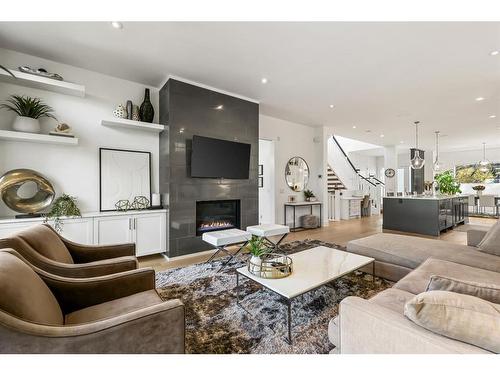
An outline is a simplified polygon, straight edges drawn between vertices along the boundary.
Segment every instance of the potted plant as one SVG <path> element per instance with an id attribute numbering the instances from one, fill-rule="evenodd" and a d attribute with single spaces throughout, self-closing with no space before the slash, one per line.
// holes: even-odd
<path id="1" fill-rule="evenodd" d="M 440 192 L 441 194 L 452 195 L 456 195 L 457 193 L 461 193 L 460 184 L 454 177 L 451 171 L 446 171 L 436 175 L 435 178 L 439 186 Z"/>
<path id="2" fill-rule="evenodd" d="M 261 269 L 260 265 L 262 264 L 262 256 L 270 252 L 270 249 L 265 245 L 265 241 L 263 237 L 259 237 L 252 234 L 252 238 L 249 241 L 246 247 L 251 255 L 249 262 L 249 271 L 258 276 L 260 276 Z"/>
<path id="3" fill-rule="evenodd" d="M 304 190 L 304 192 L 303 193 L 306 201 L 314 201 L 315 197 L 314 193 L 310 190 Z"/>
<path id="4" fill-rule="evenodd" d="M 485 190 L 485 186 L 483 185 L 477 185 L 472 187 L 473 190 L 476 191 L 477 196 L 481 196 L 484 190 Z"/>
<path id="5" fill-rule="evenodd" d="M 15 120 L 13 126 L 13 130 L 24 132 L 36 133 L 40 133 L 40 126 L 39 119 L 45 117 L 52 118 L 57 120 L 53 113 L 54 112 L 53 108 L 45 104 L 38 98 L 27 97 L 16 95 L 12 95 L 6 102 L 0 105 L 0 108 L 15 112 L 18 115 Z"/>
<path id="6" fill-rule="evenodd" d="M 76 198 L 68 195 L 64 194 L 55 200 L 52 206 L 50 211 L 45 215 L 45 222 L 48 222 L 49 218 L 54 220 L 54 228 L 59 234 L 62 230 L 62 224 L 61 217 L 81 217 L 81 213 L 76 203 Z"/>

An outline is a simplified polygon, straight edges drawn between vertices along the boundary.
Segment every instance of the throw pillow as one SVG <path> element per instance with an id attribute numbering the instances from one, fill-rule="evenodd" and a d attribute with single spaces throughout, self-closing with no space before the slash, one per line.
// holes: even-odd
<path id="1" fill-rule="evenodd" d="M 495 353 L 500 353 L 500 305 L 491 303 L 476 297 L 447 291 L 429 291 L 417 295 L 405 304 L 404 315 L 416 324 L 435 333 L 476 346 Z"/>
<path id="2" fill-rule="evenodd" d="M 426 291 L 434 291 L 436 290 L 447 291 L 474 296 L 496 304 L 500 304 L 500 285 L 479 283 L 471 281 L 457 280 L 458 279 L 435 275 L 431 277 L 428 285 Z"/>
<path id="3" fill-rule="evenodd" d="M 480 251 L 488 253 L 494 255 L 500 256 L 500 221 L 496 221 L 498 222 L 490 228 L 486 234 L 481 242 L 477 246 Z"/>

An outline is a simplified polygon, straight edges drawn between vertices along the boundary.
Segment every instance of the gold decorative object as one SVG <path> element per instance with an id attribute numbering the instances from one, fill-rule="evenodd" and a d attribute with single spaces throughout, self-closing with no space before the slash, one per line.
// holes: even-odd
<path id="1" fill-rule="evenodd" d="M 0 194 L 5 204 L 11 209 L 18 212 L 32 215 L 42 210 L 50 205 L 54 199 L 55 193 L 53 186 L 46 178 L 34 170 L 26 169 L 16 169 L 7 172 L 0 177 Z M 37 187 L 36 193 L 31 197 L 23 198 L 18 195 L 18 189 L 27 182 L 34 182 Z"/>
<path id="2" fill-rule="evenodd" d="M 126 211 L 130 209 L 130 204 L 129 200 L 120 200 L 115 204 L 115 208 L 119 211 Z"/>
<path id="3" fill-rule="evenodd" d="M 251 257 L 247 262 L 247 267 L 248 271 L 256 276 L 267 279 L 278 279 L 287 277 L 291 275 L 293 271 L 293 262 L 291 258 L 283 254 L 275 253 L 268 253 L 259 258 L 261 263 L 253 263 Z"/>
<path id="4" fill-rule="evenodd" d="M 149 203 L 150 203 L 149 199 L 144 196 L 136 196 L 133 201 L 130 208 L 138 210 L 146 209 L 149 207 Z"/>

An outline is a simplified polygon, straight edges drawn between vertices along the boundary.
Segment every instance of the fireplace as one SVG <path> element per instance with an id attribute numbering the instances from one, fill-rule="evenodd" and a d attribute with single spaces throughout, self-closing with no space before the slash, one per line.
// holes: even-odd
<path id="1" fill-rule="evenodd" d="M 204 233 L 212 231 L 236 228 L 240 229 L 240 200 L 216 200 L 212 201 L 200 201 L 196 202 L 196 235 L 200 236 Z"/>

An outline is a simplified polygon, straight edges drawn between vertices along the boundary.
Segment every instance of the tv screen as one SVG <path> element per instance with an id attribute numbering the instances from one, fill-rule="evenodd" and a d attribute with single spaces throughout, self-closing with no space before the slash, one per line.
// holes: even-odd
<path id="1" fill-rule="evenodd" d="M 241 179 L 249 179 L 250 150 L 252 146 L 249 144 L 222 140 L 218 139 L 199 136 L 193 136 L 192 146 L 191 167 L 191 177 L 212 178 Z"/>

